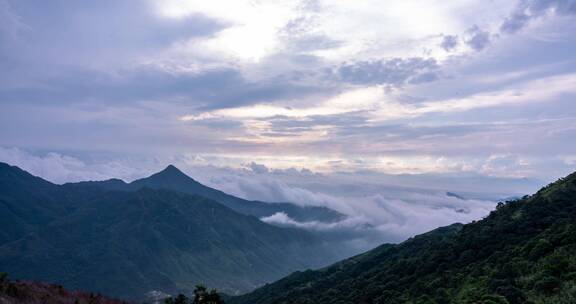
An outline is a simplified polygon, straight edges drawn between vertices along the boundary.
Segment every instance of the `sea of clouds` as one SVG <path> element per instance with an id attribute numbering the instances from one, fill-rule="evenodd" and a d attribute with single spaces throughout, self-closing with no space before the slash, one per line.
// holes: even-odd
<path id="1" fill-rule="evenodd" d="M 438 227 L 456 223 L 466 223 L 480 219 L 494 209 L 498 201 L 524 194 L 537 186 L 528 180 L 500 179 L 477 176 L 391 175 L 373 172 L 346 172 L 318 173 L 305 169 L 273 169 L 257 163 L 248 163 L 238 167 L 209 165 L 206 161 L 188 157 L 176 157 L 168 159 L 117 159 L 83 160 L 76 157 L 53 152 L 35 153 L 16 148 L 0 148 L 0 160 L 21 168 L 55 183 L 61 183 L 88 180 L 102 180 L 115 177 L 129 181 L 147 176 L 160 170 L 169 163 L 173 163 L 193 178 L 206 185 L 245 199 L 273 202 L 289 202 L 304 206 L 323 206 L 338 211 L 346 216 L 343 220 L 332 223 L 313 221 L 299 223 L 282 212 L 260 219 L 265 222 L 276 225 L 301 228 L 353 244 L 356 251 L 364 250 L 385 242 L 397 242 Z M 506 186 L 511 188 L 504 192 Z"/>

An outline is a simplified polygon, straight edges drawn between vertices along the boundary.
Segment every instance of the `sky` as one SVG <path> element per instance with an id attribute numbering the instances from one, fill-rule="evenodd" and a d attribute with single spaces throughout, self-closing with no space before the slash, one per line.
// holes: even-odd
<path id="1" fill-rule="evenodd" d="M 386 231 L 405 231 L 390 239 L 398 239 L 430 227 L 481 217 L 491 210 L 493 201 L 508 195 L 524 195 L 576 169 L 576 0 L 503 0 L 499 1 L 377 0 L 346 1 L 340 0 L 249 0 L 140 0 L 64 1 L 0 0 L 0 160 L 19 166 L 56 183 L 115 177 L 130 180 L 150 174 L 172 162 L 203 183 L 251 199 L 288 200 L 303 204 L 329 205 L 354 214 L 350 201 L 367 208 L 357 215 L 381 225 L 405 219 Z M 470 211 L 466 214 L 446 191 L 466 194 Z M 280 215 L 267 221 L 289 222 Z M 392 210 L 386 216 L 373 210 Z"/>

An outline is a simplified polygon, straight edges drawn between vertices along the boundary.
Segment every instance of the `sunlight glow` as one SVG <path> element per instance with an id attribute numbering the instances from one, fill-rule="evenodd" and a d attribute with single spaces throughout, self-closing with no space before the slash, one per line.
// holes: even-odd
<path id="1" fill-rule="evenodd" d="M 200 43 L 202 48 L 206 48 L 226 55 L 230 55 L 244 60 L 257 61 L 277 48 L 279 43 L 277 35 L 280 28 L 286 24 L 290 19 L 295 17 L 294 3 L 290 1 L 247 1 L 243 0 L 231 1 L 215 0 L 209 1 L 187 0 L 164 0 L 157 3 L 161 15 L 172 18 L 182 18 L 194 13 L 200 13 L 211 17 L 215 17 L 230 24 L 228 28 L 217 34 L 214 38 Z"/>
<path id="2" fill-rule="evenodd" d="M 392 0 L 384 2 L 375 0 L 356 1 L 352 2 L 343 0 L 329 1 L 319 1 L 312 5 L 306 2 L 283 0 L 257 1 L 251 0 L 238 0 L 234 1 L 218 0 L 205 1 L 197 0 L 155 0 L 158 13 L 167 18 L 182 18 L 199 13 L 224 22 L 230 26 L 209 39 L 200 41 L 194 46 L 221 57 L 229 56 L 244 61 L 256 63 L 265 57 L 282 52 L 288 47 L 291 39 L 324 37 L 337 43 L 329 47 L 303 49 L 302 53 L 309 53 L 331 61 L 338 61 L 354 59 L 361 55 L 363 58 L 402 57 L 420 56 L 426 54 L 442 58 L 446 55 L 437 44 L 442 34 L 458 34 L 463 32 L 466 24 L 475 19 L 484 23 L 496 18 L 511 5 L 501 6 L 497 11 L 484 11 L 474 14 L 469 13 L 475 8 L 471 1 L 443 2 L 418 0 L 414 1 Z"/>
<path id="3" fill-rule="evenodd" d="M 303 107 L 299 108 L 275 106 L 276 105 L 258 104 L 249 106 L 218 110 L 211 112 L 206 112 L 195 115 L 185 115 L 178 118 L 183 121 L 192 121 L 216 118 L 231 118 L 235 119 L 252 118 L 265 118 L 277 116 L 283 116 L 297 118 L 304 118 L 308 116 L 323 115 L 334 115 L 348 113 L 358 111 L 365 111 L 375 108 L 377 104 L 383 101 L 384 95 L 383 89 L 379 87 L 369 87 L 365 88 L 352 90 L 328 99 L 312 107 Z"/>

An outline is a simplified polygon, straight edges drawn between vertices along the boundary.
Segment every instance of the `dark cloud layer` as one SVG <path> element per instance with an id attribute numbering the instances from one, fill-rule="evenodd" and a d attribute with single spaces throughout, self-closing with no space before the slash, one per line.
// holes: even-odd
<path id="1" fill-rule="evenodd" d="M 163 18 L 155 12 L 150 1 L 142 0 L 116 1 L 70 1 L 58 0 L 49 2 L 0 0 L 1 20 L 0 41 L 4 41 L 0 47 L 0 67 L 4 71 L 0 77 L 0 103 L 26 103 L 52 106 L 85 102 L 110 106 L 126 106 L 133 102 L 155 100 L 189 105 L 191 109 L 207 110 L 275 100 L 293 99 L 306 95 L 321 94 L 329 89 L 310 84 L 296 84 L 278 78 L 255 81 L 246 79 L 240 70 L 234 67 L 209 68 L 198 71 L 176 70 L 153 64 L 141 64 L 150 58 L 154 59 L 173 44 L 211 36 L 226 28 L 227 23 L 197 13 L 183 18 Z M 314 43 L 315 37 L 304 38 L 299 43 Z"/>
<path id="2" fill-rule="evenodd" d="M 16 62 L 29 61 L 42 64 L 81 64 L 90 65 L 91 61 L 99 61 L 116 62 L 113 57 L 117 57 L 121 60 L 128 60 L 127 56 L 136 56 L 144 54 L 148 51 L 163 48 L 172 43 L 180 40 L 211 35 L 226 27 L 222 22 L 197 14 L 181 19 L 170 19 L 162 18 L 155 13 L 149 2 L 144 0 L 114 1 L 110 0 L 96 1 L 70 1 L 58 0 L 52 1 L 2 0 L 1 4 L 9 18 L 1 24 L 6 28 L 2 31 L 12 35 L 4 39 L 11 39 L 10 47 L 2 48 L 3 56 Z"/>
<path id="3" fill-rule="evenodd" d="M 206 71 L 199 73 L 173 73 L 152 67 L 120 70 L 113 74 L 95 70 L 63 69 L 51 77 L 37 79 L 41 85 L 5 86 L 0 85 L 0 101 L 18 103 L 25 99 L 27 103 L 51 105 L 87 102 L 93 103 L 106 104 L 110 106 L 140 101 L 160 101 L 168 103 L 173 102 L 188 105 L 193 109 L 206 110 L 217 108 L 224 108 L 272 100 L 279 100 L 322 92 L 322 88 L 315 86 L 309 86 L 278 82 L 274 80 L 255 82 L 245 79 L 239 71 L 234 69 L 218 69 Z"/>

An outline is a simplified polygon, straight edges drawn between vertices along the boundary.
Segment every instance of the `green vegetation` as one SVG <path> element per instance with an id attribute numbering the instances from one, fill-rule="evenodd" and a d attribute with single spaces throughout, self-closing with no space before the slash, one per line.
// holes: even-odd
<path id="1" fill-rule="evenodd" d="M 158 184 L 157 190 L 145 186 L 123 191 L 117 191 L 126 185 L 118 180 L 59 186 L 43 180 L 15 167 L 0 163 L 0 270 L 8 272 L 14 278 L 36 280 L 61 284 L 67 288 L 88 290 L 126 299 L 141 299 L 148 291 L 157 290 L 169 293 L 190 292 L 196 282 L 203 282 L 230 294 L 249 291 L 267 282 L 276 280 L 298 269 L 323 266 L 327 261 L 335 261 L 337 254 L 327 250 L 316 236 L 301 230 L 277 227 L 261 222 L 255 217 L 242 214 L 204 197 L 164 189 L 161 183 L 181 179 L 183 186 L 189 182 L 187 177 L 174 168 L 153 177 Z M 155 183 L 147 181 L 149 187 Z"/>
<path id="2" fill-rule="evenodd" d="M 497 209 L 484 219 L 465 225 L 457 224 L 435 230 L 397 245 L 384 245 L 366 253 L 317 271 L 297 272 L 275 283 L 267 285 L 249 294 L 231 299 L 229 303 L 242 304 L 261 304 L 362 303 L 399 303 L 430 304 L 439 303 L 518 304 L 524 303 L 561 304 L 576 303 L 576 172 L 544 188 L 534 195 L 518 200 L 499 204 Z"/>
<path id="3" fill-rule="evenodd" d="M 134 297 L 156 288 L 172 292 L 189 292 L 190 282 L 204 281 L 213 286 L 249 288 L 293 269 L 321 263 L 327 252 L 317 245 L 317 239 L 305 232 L 266 225 L 253 217 L 240 214 L 209 199 L 173 191 L 146 188 L 128 191 L 114 191 L 90 185 L 57 186 L 32 176 L 21 170 L 0 165 L 0 268 L 17 276 L 56 282 L 74 288 L 90 289 L 115 295 Z M 317 271 L 298 272 L 246 295 L 226 300 L 232 304 L 345 304 L 409 303 L 414 304 L 468 303 L 473 304 L 561 304 L 576 303 L 576 173 L 547 186 L 532 196 L 501 204 L 486 218 L 466 225 L 456 224 L 434 230 L 396 245 L 386 244 L 368 252 Z M 5 276 L 0 276 L 0 295 L 16 304 L 22 296 L 43 297 L 55 294 L 67 294 L 61 286 L 9 282 Z M 169 300 L 173 303 L 221 303 L 219 294 L 197 286 L 193 300 L 182 295 Z M 89 293 L 81 298 L 95 301 L 98 297 Z M 109 181 L 108 186 L 123 187 L 121 182 Z"/>

